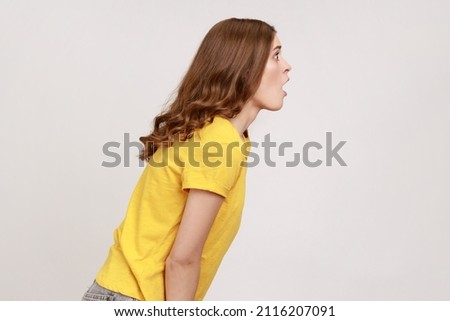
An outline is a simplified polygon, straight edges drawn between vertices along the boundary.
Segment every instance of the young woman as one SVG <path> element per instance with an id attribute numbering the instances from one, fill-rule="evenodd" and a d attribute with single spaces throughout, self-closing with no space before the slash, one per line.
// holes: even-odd
<path id="1" fill-rule="evenodd" d="M 288 73 L 291 68 L 281 55 L 281 45 L 274 28 L 265 22 L 257 20 L 231 18 L 218 23 L 207 33 L 178 89 L 177 95 L 165 111 L 156 117 L 150 135 L 140 138 L 144 146 L 139 158 L 148 162 L 131 197 L 125 218 L 114 233 L 114 243 L 104 264 L 98 273 L 94 282 L 84 295 L 83 300 L 203 300 L 220 264 L 239 228 L 244 201 L 246 169 L 245 162 L 249 147 L 249 138 L 247 129 L 261 110 L 277 110 L 281 108 L 286 94 L 281 87 L 288 81 Z"/>

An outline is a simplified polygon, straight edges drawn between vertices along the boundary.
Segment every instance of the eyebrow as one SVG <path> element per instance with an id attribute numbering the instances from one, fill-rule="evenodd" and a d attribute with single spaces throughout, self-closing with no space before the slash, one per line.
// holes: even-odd
<path id="1" fill-rule="evenodd" d="M 273 51 L 278 50 L 276 49 L 281 49 L 282 47 L 283 46 L 280 45 L 276 46 L 274 49 L 273 47 Z"/>

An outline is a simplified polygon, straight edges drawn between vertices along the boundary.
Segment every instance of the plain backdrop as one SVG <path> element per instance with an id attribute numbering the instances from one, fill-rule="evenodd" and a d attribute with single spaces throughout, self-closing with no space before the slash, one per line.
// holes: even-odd
<path id="1" fill-rule="evenodd" d="M 277 113 L 262 111 L 249 129 L 252 141 L 261 143 L 268 133 L 275 143 L 292 142 L 293 146 L 282 156 L 273 147 L 270 156 L 277 166 L 272 167 L 263 161 L 264 149 L 253 149 L 262 158 L 259 165 L 248 170 L 246 200 L 241 228 L 218 272 L 205 300 L 450 300 L 450 173 L 449 130 L 450 110 L 450 2 L 442 0 L 420 1 L 393 0 L 371 1 L 342 0 L 238 1 L 118 1 L 106 0 L 84 1 L 1 1 L 0 6 L 0 172 L 0 300 L 79 300 L 103 263 L 112 242 L 112 233 L 124 216 L 132 191 L 143 169 L 137 160 L 138 148 L 123 149 L 127 138 L 135 142 L 150 131 L 151 122 L 181 80 L 206 32 L 218 21 L 231 17 L 262 19 L 275 26 L 283 47 L 283 54 L 292 67 L 284 107 Z M 309 159 L 325 161 L 314 169 L 302 163 L 290 168 L 285 164 L 309 142 L 321 143 L 323 150 L 311 149 Z M 333 146 L 345 142 L 339 153 L 347 166 L 325 164 L 326 132 L 332 132 Z M 121 146 L 112 150 L 123 157 L 119 166 L 101 166 L 114 160 L 104 153 L 103 146 L 111 141 Z"/>

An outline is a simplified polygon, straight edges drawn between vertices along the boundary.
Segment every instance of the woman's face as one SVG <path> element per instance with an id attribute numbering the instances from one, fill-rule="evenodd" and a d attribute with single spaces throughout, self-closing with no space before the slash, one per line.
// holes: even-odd
<path id="1" fill-rule="evenodd" d="M 273 110 L 278 110 L 282 107 L 284 98 L 287 94 L 282 88 L 285 83 L 289 80 L 288 73 L 291 69 L 291 67 L 281 55 L 281 45 L 277 36 L 275 35 L 272 45 L 271 51 L 264 70 L 260 85 L 251 100 L 254 105 L 262 109 Z"/>

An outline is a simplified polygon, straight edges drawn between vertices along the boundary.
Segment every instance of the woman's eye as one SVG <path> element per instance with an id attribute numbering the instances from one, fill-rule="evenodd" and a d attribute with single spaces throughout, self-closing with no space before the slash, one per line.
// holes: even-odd
<path id="1" fill-rule="evenodd" d="M 278 62 L 280 58 L 280 56 L 279 58 L 280 54 L 281 53 L 276 53 L 275 58 Z"/>

